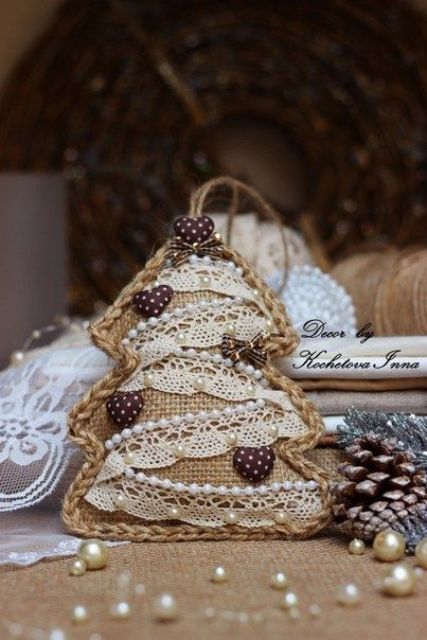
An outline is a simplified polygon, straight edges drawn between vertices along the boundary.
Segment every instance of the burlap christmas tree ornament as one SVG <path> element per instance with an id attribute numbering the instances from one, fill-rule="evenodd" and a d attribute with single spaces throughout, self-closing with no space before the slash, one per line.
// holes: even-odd
<path id="1" fill-rule="evenodd" d="M 215 187 L 229 184 L 229 180 L 217 180 L 202 187 L 192 198 L 190 215 L 178 219 L 174 224 L 175 235 L 154 256 L 92 329 L 93 342 L 118 363 L 114 370 L 98 383 L 70 415 L 70 436 L 84 449 L 86 461 L 64 500 L 63 517 L 68 529 L 80 535 L 134 540 L 255 539 L 285 536 L 305 537 L 319 531 L 330 519 L 330 501 L 326 474 L 304 457 L 304 451 L 314 446 L 323 432 L 322 420 L 300 388 L 272 367 L 271 359 L 293 351 L 298 341 L 281 303 L 240 256 L 225 246 L 214 230 L 212 220 L 202 212 L 206 198 Z M 233 181 L 233 190 L 242 189 L 259 201 L 259 196 L 247 187 Z M 263 201 L 264 212 L 272 212 Z"/>

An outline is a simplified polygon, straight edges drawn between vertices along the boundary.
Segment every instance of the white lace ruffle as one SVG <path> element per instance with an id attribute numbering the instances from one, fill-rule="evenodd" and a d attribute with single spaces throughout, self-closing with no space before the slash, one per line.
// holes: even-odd
<path id="1" fill-rule="evenodd" d="M 68 439 L 67 428 L 67 415 L 70 408 L 80 400 L 89 387 L 105 374 L 108 368 L 108 358 L 92 346 L 74 346 L 69 348 L 48 348 L 40 351 L 31 359 L 18 366 L 7 368 L 0 376 L 0 511 L 8 511 L 36 504 L 53 492 L 67 467 L 75 449 Z M 84 342 L 89 342 L 85 335 Z"/>

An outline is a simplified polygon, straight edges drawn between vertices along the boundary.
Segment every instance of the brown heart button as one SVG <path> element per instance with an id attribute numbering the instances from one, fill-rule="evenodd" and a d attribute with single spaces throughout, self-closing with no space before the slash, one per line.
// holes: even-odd
<path id="1" fill-rule="evenodd" d="M 202 216 L 195 218 L 184 216 L 179 218 L 178 218 L 174 224 L 174 230 L 176 235 L 187 243 L 192 244 L 196 242 L 199 243 L 208 239 L 214 230 L 214 222 L 207 216 Z"/>
<path id="2" fill-rule="evenodd" d="M 107 412 L 114 423 L 123 428 L 130 426 L 135 420 L 137 416 L 143 408 L 144 402 L 142 394 L 137 391 L 122 392 L 118 391 L 111 396 L 106 403 Z"/>
<path id="3" fill-rule="evenodd" d="M 240 447 L 236 449 L 233 458 L 233 464 L 238 473 L 251 482 L 257 482 L 261 481 L 268 476 L 274 467 L 275 455 L 273 448 L 269 446 L 263 446 L 259 447 Z"/>
<path id="4" fill-rule="evenodd" d="M 136 294 L 133 299 L 133 302 L 140 314 L 145 317 L 157 317 L 161 315 L 172 299 L 174 291 L 169 285 L 161 285 L 149 290 L 144 290 Z"/>

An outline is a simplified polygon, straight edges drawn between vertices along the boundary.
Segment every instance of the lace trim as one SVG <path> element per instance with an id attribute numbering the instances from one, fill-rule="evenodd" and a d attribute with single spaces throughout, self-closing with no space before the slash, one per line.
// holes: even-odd
<path id="1" fill-rule="evenodd" d="M 192 359 L 184 352 L 184 356 L 173 356 L 156 364 L 150 368 L 149 381 L 143 369 L 139 369 L 133 376 L 120 387 L 120 391 L 136 391 L 148 386 L 160 392 L 183 395 L 192 395 L 202 392 L 217 398 L 232 402 L 239 402 L 256 398 L 272 402 L 280 407 L 285 411 L 296 411 L 285 391 L 264 388 L 258 381 L 249 376 L 246 372 L 238 371 L 234 368 L 228 368 L 223 361 L 217 363 L 210 361 L 204 361 L 199 357 Z"/>
<path id="2" fill-rule="evenodd" d="M 133 478 L 124 478 L 119 482 L 109 481 L 105 483 L 92 486 L 85 499 L 98 508 L 107 511 L 123 509 L 129 514 L 148 520 L 164 520 L 177 519 L 199 526 L 216 527 L 232 523 L 248 528 L 274 525 L 277 514 L 284 514 L 286 520 L 308 521 L 321 507 L 321 498 L 315 481 L 274 483 L 257 487 L 230 487 L 206 485 L 187 485 L 152 476 L 148 477 L 140 472 Z"/>
<path id="3" fill-rule="evenodd" d="M 206 458 L 225 453 L 236 446 L 260 446 L 272 444 L 276 439 L 294 437 L 303 433 L 306 429 L 304 422 L 295 414 L 290 412 L 285 416 L 272 405 L 267 405 L 262 400 L 260 404 L 250 401 L 243 405 L 231 406 L 221 410 L 203 411 L 193 414 L 176 415 L 169 419 L 165 418 L 136 424 L 132 429 L 126 428 L 105 442 L 106 450 L 114 449 L 107 458 L 103 470 L 98 477 L 99 481 L 120 475 L 131 463 L 132 467 L 141 469 L 172 466 L 176 461 L 174 447 L 180 443 L 184 448 L 186 458 Z"/>
<path id="4" fill-rule="evenodd" d="M 204 300 L 197 303 L 190 303 L 182 308 L 177 308 L 170 312 L 164 312 L 159 318 L 153 317 L 146 322 L 140 321 L 136 327 L 129 330 L 128 335 L 123 341 L 125 345 L 132 341 L 132 346 L 139 352 L 145 362 L 145 357 L 156 358 L 150 355 L 154 349 L 153 343 L 159 345 L 158 352 L 162 352 L 162 344 L 166 340 L 167 344 L 176 346 L 179 335 L 181 345 L 185 344 L 200 348 L 208 348 L 220 345 L 224 333 L 230 333 L 230 325 L 232 325 L 239 339 L 248 340 L 258 333 L 270 333 L 271 327 L 268 319 L 256 313 L 256 309 L 245 305 L 242 298 L 223 298 L 210 301 Z"/>
<path id="5" fill-rule="evenodd" d="M 268 311 L 259 292 L 251 288 L 242 278 L 242 270 L 235 267 L 234 263 L 219 260 L 207 262 L 205 258 L 201 259 L 192 256 L 189 261 L 178 268 L 167 267 L 161 271 L 155 285 L 170 285 L 175 292 L 193 292 L 208 291 L 228 297 L 236 298 L 240 297 L 247 301 L 254 303 L 269 318 Z"/>

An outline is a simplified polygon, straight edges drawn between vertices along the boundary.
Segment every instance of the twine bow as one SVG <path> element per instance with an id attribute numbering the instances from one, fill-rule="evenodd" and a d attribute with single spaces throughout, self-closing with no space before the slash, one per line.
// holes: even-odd
<path id="1" fill-rule="evenodd" d="M 266 363 L 267 357 L 267 353 L 265 349 L 265 340 L 261 333 L 259 333 L 249 341 L 241 340 L 229 335 L 224 335 L 222 341 L 222 352 L 225 358 L 229 358 L 234 362 L 245 360 L 261 368 Z"/>
<path id="2" fill-rule="evenodd" d="M 168 259 L 170 259 L 175 267 L 178 267 L 187 261 L 190 255 L 195 254 L 201 257 L 206 256 L 215 258 L 220 256 L 223 248 L 220 235 L 218 234 L 214 234 L 205 240 L 200 242 L 189 243 L 179 237 L 175 237 L 169 244 L 166 255 Z"/>

